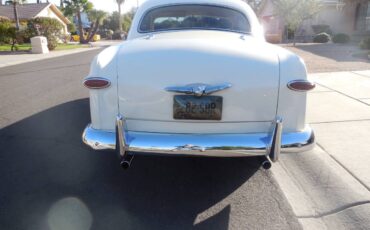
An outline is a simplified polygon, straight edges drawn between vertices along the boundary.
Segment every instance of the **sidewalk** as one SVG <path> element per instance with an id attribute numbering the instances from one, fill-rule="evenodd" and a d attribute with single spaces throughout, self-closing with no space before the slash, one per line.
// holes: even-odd
<path id="1" fill-rule="evenodd" d="M 91 43 L 91 47 L 89 48 L 79 48 L 70 50 L 54 51 L 51 52 L 47 54 L 33 54 L 25 52 L 1 54 L 0 52 L 0 68 L 30 62 L 42 60 L 50 58 L 58 57 L 77 53 L 89 51 L 96 49 L 102 48 L 121 43 L 123 41 L 103 41 L 99 42 Z"/>
<path id="2" fill-rule="evenodd" d="M 314 150 L 306 153 L 282 155 L 280 162 L 274 166 L 272 171 L 290 203 L 295 213 L 305 229 L 368 229 L 370 225 L 370 71 L 352 71 L 350 72 L 339 72 L 311 74 L 310 78 L 317 83 L 317 88 L 309 94 L 308 103 L 308 121 L 315 130 L 317 146 Z"/>

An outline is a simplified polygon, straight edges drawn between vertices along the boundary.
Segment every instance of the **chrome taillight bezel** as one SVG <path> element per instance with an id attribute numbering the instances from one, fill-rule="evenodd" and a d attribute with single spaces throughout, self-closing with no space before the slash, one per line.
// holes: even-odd
<path id="1" fill-rule="evenodd" d="M 301 92 L 307 92 L 314 89 L 316 86 L 317 85 L 313 82 L 308 80 L 303 80 L 303 79 L 301 80 L 294 80 L 287 83 L 287 87 L 291 90 Z"/>
<path id="2" fill-rule="evenodd" d="M 103 89 L 108 88 L 111 84 L 110 80 L 105 78 L 99 77 L 92 77 L 85 79 L 83 82 L 83 84 L 86 88 L 91 89 Z"/>

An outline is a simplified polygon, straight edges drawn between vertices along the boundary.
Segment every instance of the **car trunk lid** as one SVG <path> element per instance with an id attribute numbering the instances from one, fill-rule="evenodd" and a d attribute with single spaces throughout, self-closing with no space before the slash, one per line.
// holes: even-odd
<path id="1" fill-rule="evenodd" d="M 206 33 L 206 35 L 194 32 L 192 37 L 187 33 L 177 32 L 162 34 L 151 37 L 129 41 L 123 44 L 117 59 L 119 108 L 121 114 L 129 120 L 134 120 L 136 125 L 139 121 L 149 122 L 204 123 L 212 122 L 205 120 L 175 120 L 173 113 L 174 96 L 182 94 L 167 91 L 168 87 L 183 86 L 196 83 L 212 86 L 223 84 L 231 84 L 230 88 L 215 92 L 211 95 L 223 97 L 222 119 L 217 123 L 235 123 L 266 122 L 274 120 L 276 115 L 279 80 L 279 62 L 276 54 L 267 43 L 257 41 L 247 36 L 242 36 L 232 33 Z M 210 39 L 211 35 L 217 39 Z"/>

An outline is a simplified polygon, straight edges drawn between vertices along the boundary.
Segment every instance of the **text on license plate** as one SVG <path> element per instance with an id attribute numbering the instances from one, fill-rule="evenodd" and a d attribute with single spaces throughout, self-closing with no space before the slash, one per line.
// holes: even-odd
<path id="1" fill-rule="evenodd" d="M 222 116 L 222 108 L 223 98 L 220 96 L 205 96 L 199 97 L 187 95 L 175 95 L 174 98 L 173 111 L 173 115 L 174 119 L 181 119 L 204 120 L 221 120 Z"/>

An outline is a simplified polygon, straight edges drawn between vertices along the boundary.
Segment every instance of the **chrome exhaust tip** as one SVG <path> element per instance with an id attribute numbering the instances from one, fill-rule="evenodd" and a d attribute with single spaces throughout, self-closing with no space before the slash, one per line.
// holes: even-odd
<path id="1" fill-rule="evenodd" d="M 262 156 L 258 159 L 260 159 L 260 163 L 263 169 L 268 170 L 272 167 L 272 160 L 267 156 Z"/>
<path id="2" fill-rule="evenodd" d="M 272 164 L 270 160 L 266 160 L 264 161 L 263 161 L 261 165 L 262 165 L 263 169 L 268 170 L 272 167 Z"/>
<path id="3" fill-rule="evenodd" d="M 130 168 L 131 164 L 131 162 L 124 160 L 123 161 L 122 160 L 120 164 L 122 168 L 122 169 L 126 170 Z"/>
<path id="4" fill-rule="evenodd" d="M 126 157 L 122 158 L 121 162 L 120 163 L 121 167 L 125 170 L 129 169 L 131 166 L 132 161 L 134 157 L 133 155 L 126 155 Z"/>

